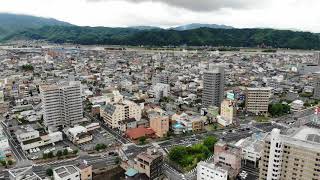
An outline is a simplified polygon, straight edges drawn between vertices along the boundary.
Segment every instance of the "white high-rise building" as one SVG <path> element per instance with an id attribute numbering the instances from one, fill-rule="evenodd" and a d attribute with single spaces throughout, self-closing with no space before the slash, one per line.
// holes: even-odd
<path id="1" fill-rule="evenodd" d="M 76 124 L 83 119 L 83 108 L 81 94 L 81 83 L 77 81 L 72 81 L 70 82 L 66 82 L 48 85 L 41 85 L 40 88 L 43 110 L 44 124 L 50 130 L 55 130 L 59 127 L 72 126 Z"/>
<path id="2" fill-rule="evenodd" d="M 206 108 L 210 106 L 213 106 L 220 107 L 222 100 L 223 100 L 224 92 L 225 79 L 224 74 L 224 67 L 220 66 L 215 66 L 217 67 L 210 66 L 209 70 L 204 72 L 203 79 L 203 89 L 202 102 L 202 106 Z"/>

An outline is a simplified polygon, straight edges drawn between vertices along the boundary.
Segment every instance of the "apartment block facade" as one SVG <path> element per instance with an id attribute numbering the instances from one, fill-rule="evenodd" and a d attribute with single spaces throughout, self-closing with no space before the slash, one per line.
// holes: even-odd
<path id="1" fill-rule="evenodd" d="M 73 81 L 69 82 L 64 82 L 55 84 L 47 85 L 40 85 L 40 93 L 42 102 L 44 123 L 47 128 L 54 130 L 60 127 L 71 126 L 76 124 L 83 119 L 83 107 L 81 93 L 81 82 Z"/>
<path id="2" fill-rule="evenodd" d="M 220 107 L 221 103 L 222 99 L 223 101 L 224 91 L 225 80 L 224 73 L 224 68 L 219 66 L 217 67 L 213 67 L 207 71 L 204 72 L 203 77 L 203 87 L 202 102 L 202 106 L 206 108 L 210 107 L 208 106 L 213 106 Z"/>
<path id="3" fill-rule="evenodd" d="M 285 179 L 296 180 L 301 179 L 316 180 L 320 180 L 320 133 L 319 129 L 312 128 L 308 127 L 302 127 L 289 134 L 285 135 L 281 134 L 279 129 L 274 129 L 271 133 L 266 139 L 264 143 L 264 149 L 259 166 L 260 170 L 259 180 L 279 180 Z"/>
<path id="4" fill-rule="evenodd" d="M 271 92 L 272 88 L 267 87 L 264 87 L 260 88 L 247 88 L 246 91 L 246 111 L 251 113 L 258 114 L 264 114 L 268 112 L 269 101 L 270 101 L 271 96 Z"/>
<path id="5" fill-rule="evenodd" d="M 127 100 L 119 100 L 121 101 L 108 103 L 106 106 L 102 106 L 100 111 L 100 115 L 108 126 L 114 128 L 120 128 L 120 126 L 121 122 L 130 118 L 135 118 L 137 122 L 141 120 L 141 109 L 139 105 L 131 101 Z"/>

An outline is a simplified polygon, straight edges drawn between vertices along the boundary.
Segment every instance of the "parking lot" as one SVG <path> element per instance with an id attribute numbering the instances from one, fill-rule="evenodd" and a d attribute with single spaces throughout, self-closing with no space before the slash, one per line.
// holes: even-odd
<path id="1" fill-rule="evenodd" d="M 44 153 L 48 154 L 49 152 L 53 152 L 53 155 L 56 155 L 57 151 L 61 150 L 62 152 L 65 149 L 69 149 L 70 154 L 74 149 L 70 148 L 68 144 L 62 141 L 63 142 L 58 142 L 53 145 L 52 144 L 50 145 L 44 146 L 39 148 L 35 148 L 27 151 L 26 153 L 28 158 L 32 160 L 34 160 L 42 158 Z"/>
<path id="2" fill-rule="evenodd" d="M 108 146 L 109 146 L 115 143 L 116 141 L 113 135 L 112 135 L 103 129 L 101 127 L 100 129 L 96 129 L 92 131 L 91 131 L 93 138 L 93 140 L 89 142 L 88 142 L 78 145 L 79 148 L 84 151 L 89 151 L 94 150 L 96 145 L 99 144 L 104 144 Z"/>

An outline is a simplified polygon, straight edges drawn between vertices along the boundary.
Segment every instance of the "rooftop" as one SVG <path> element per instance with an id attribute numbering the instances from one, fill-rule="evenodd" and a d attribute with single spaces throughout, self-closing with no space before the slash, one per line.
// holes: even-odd
<path id="1" fill-rule="evenodd" d="M 78 171 L 74 166 L 70 165 L 69 166 L 65 166 L 59 167 L 54 169 L 54 172 L 61 178 L 63 178 L 75 173 L 79 172 Z"/>

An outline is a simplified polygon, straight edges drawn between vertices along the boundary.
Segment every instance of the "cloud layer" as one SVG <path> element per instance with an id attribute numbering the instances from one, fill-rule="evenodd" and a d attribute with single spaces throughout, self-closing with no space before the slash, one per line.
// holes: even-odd
<path id="1" fill-rule="evenodd" d="M 252 7 L 256 5 L 260 5 L 264 2 L 263 1 L 253 0 L 123 0 L 121 1 L 125 1 L 133 3 L 152 2 L 162 3 L 167 4 L 167 5 L 190 10 L 198 12 L 206 11 L 204 12 L 218 10 L 224 8 L 240 9 Z M 113 0 L 86 0 L 90 2 L 109 1 L 115 1 Z"/>

